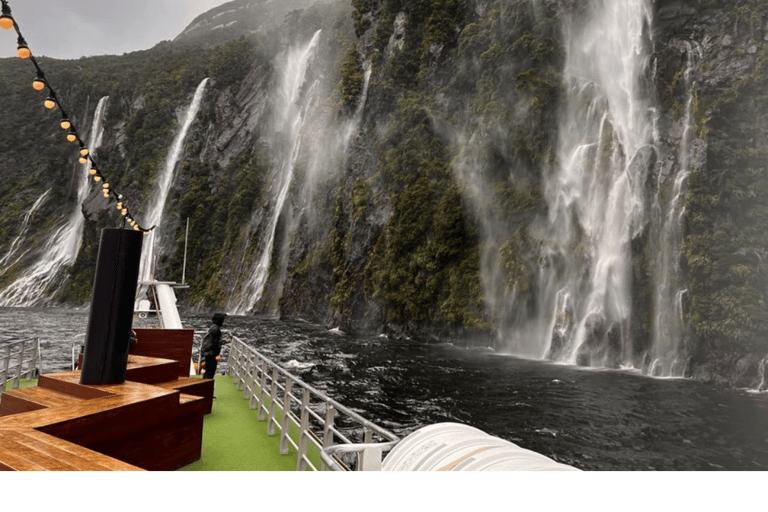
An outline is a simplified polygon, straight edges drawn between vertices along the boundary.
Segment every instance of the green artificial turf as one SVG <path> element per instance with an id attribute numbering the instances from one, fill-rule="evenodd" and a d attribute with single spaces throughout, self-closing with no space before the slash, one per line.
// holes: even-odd
<path id="1" fill-rule="evenodd" d="M 19 380 L 19 388 L 24 388 L 33 387 L 37 385 L 37 379 L 31 380 Z M 11 390 L 13 385 L 13 379 L 9 379 L 6 383 L 5 390 Z"/>
<path id="2" fill-rule="evenodd" d="M 279 435 L 267 436 L 267 421 L 257 421 L 257 411 L 250 409 L 247 401 L 242 398 L 242 393 L 238 390 L 229 376 L 216 376 L 215 381 L 215 397 L 212 413 L 204 417 L 202 454 L 201 459 L 180 469 L 184 471 L 296 471 L 296 454 L 294 449 L 287 455 L 279 455 Z"/>

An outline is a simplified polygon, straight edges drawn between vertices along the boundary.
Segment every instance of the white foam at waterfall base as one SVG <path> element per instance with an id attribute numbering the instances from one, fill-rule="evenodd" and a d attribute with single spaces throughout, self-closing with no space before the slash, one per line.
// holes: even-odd
<path id="1" fill-rule="evenodd" d="M 155 226 L 152 243 L 145 243 L 142 249 L 142 254 L 140 266 L 140 280 L 150 280 L 153 276 L 153 261 L 155 248 L 162 250 L 163 217 L 167 200 L 174 178 L 178 162 L 182 154 L 187 135 L 199 111 L 209 77 L 201 81 L 196 90 L 191 103 L 186 110 L 183 123 L 178 131 L 170 148 L 156 184 L 156 188 L 148 212 L 146 224 L 150 227 Z"/>
<path id="2" fill-rule="evenodd" d="M 65 279 L 58 273 L 62 267 L 73 264 L 77 257 L 81 244 L 84 219 L 81 209 L 82 202 L 87 198 L 90 189 L 89 166 L 85 163 L 80 172 L 77 200 L 73 206 L 73 210 L 66 223 L 54 229 L 48 237 L 38 260 L 30 267 L 24 270 L 18 278 L 0 293 L 0 307 L 26 307 L 46 304 L 56 292 L 61 283 L 54 282 L 58 279 Z M 88 148 L 94 156 L 102 137 L 104 116 L 108 99 L 105 95 L 99 102 L 96 108 L 88 140 Z"/>
<path id="3" fill-rule="evenodd" d="M 564 72 L 567 88 L 564 111 L 559 122 L 557 169 L 544 179 L 545 196 L 549 207 L 546 222 L 536 231 L 543 239 L 540 250 L 536 295 L 538 316 L 503 331 L 500 336 L 512 353 L 535 354 L 560 362 L 590 366 L 633 366 L 633 342 L 630 332 L 632 316 L 632 258 L 630 241 L 647 224 L 648 214 L 644 186 L 648 171 L 647 160 L 655 153 L 652 93 L 644 77 L 650 61 L 648 36 L 652 10 L 649 0 L 589 0 L 586 17 L 567 26 L 565 33 L 567 55 Z"/>

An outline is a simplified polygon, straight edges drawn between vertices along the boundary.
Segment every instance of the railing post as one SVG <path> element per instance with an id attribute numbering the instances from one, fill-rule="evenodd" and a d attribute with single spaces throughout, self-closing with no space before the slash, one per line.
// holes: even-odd
<path id="1" fill-rule="evenodd" d="M 0 365 L 0 392 L 4 392 L 5 388 L 8 378 L 8 374 L 10 365 L 11 351 L 11 344 L 5 346 L 5 355 L 3 359 L 2 365 Z"/>
<path id="2" fill-rule="evenodd" d="M 381 471 L 381 463 L 383 451 L 379 446 L 375 448 L 370 448 L 365 450 L 361 453 L 361 457 L 359 470 L 364 471 Z"/>
<path id="3" fill-rule="evenodd" d="M 336 410 L 332 404 L 326 402 L 326 413 L 323 434 L 323 449 L 330 447 L 333 443 L 333 432 Z M 322 461 L 321 470 L 325 471 L 327 468 L 325 461 Z"/>
<path id="4" fill-rule="evenodd" d="M 358 470 L 362 470 L 367 465 L 366 456 L 366 451 L 358 453 Z M 364 434 L 363 443 L 368 444 L 372 443 L 373 439 L 373 433 L 371 429 L 365 426 L 364 430 Z"/>
<path id="5" fill-rule="evenodd" d="M 255 355 L 249 372 L 251 384 L 248 397 L 249 401 L 249 405 L 251 409 L 258 407 L 257 399 L 257 386 L 260 381 L 259 375 L 262 370 L 262 367 L 259 362 L 257 357 Z"/>
<path id="6" fill-rule="evenodd" d="M 32 361 L 29 367 L 29 372 L 27 375 L 27 379 L 36 379 L 43 371 L 43 360 L 42 355 L 40 352 L 40 338 L 32 338 Z"/>
<path id="7" fill-rule="evenodd" d="M 267 435 L 272 436 L 275 434 L 275 413 L 277 397 L 279 372 L 277 368 L 274 368 L 272 375 L 272 382 L 270 394 L 270 399 L 269 414 L 267 428 Z"/>
<path id="8" fill-rule="evenodd" d="M 297 471 L 302 471 L 306 469 L 306 463 L 305 459 L 307 450 L 308 435 L 307 431 L 309 426 L 309 413 L 310 391 L 305 388 L 303 390 L 301 412 L 301 418 L 299 435 L 298 452 Z"/>
<path id="9" fill-rule="evenodd" d="M 239 340 L 234 340 L 229 354 L 228 363 L 228 367 L 227 372 L 229 376 L 233 378 L 234 382 L 239 375 L 240 368 L 239 363 L 239 356 L 240 352 L 239 347 Z M 202 345 L 200 349 L 201 350 L 197 353 L 201 353 Z"/>
<path id="10" fill-rule="evenodd" d="M 266 411 L 265 400 L 267 392 L 266 392 L 268 376 L 269 376 L 268 368 L 268 364 L 266 360 L 262 361 L 261 379 L 259 393 L 259 400 L 257 416 L 257 421 L 264 421 L 266 417 Z"/>
<path id="11" fill-rule="evenodd" d="M 18 389 L 19 388 L 22 371 L 23 363 L 26 350 L 26 340 L 24 340 L 20 343 L 21 347 L 18 356 L 18 364 L 16 368 L 15 375 L 13 382 L 13 389 Z"/>
<path id="12" fill-rule="evenodd" d="M 253 354 L 249 354 L 247 362 L 245 366 L 245 374 L 242 379 L 243 383 L 243 398 L 248 399 L 250 404 L 251 397 L 253 392 L 254 382 L 255 380 L 254 373 L 256 365 L 256 358 Z M 248 384 L 250 381 L 250 385 Z"/>
<path id="13" fill-rule="evenodd" d="M 281 423 L 281 429 L 280 452 L 281 455 L 286 455 L 289 451 L 289 446 L 288 441 L 290 433 L 290 419 L 292 399 L 291 390 L 293 382 L 290 377 L 286 377 L 283 402 L 283 415 Z"/>
<path id="14" fill-rule="evenodd" d="M 35 372 L 37 366 L 39 355 L 39 338 L 34 338 L 30 340 L 31 344 L 31 355 L 28 368 L 25 379 L 32 379 L 36 377 Z"/>

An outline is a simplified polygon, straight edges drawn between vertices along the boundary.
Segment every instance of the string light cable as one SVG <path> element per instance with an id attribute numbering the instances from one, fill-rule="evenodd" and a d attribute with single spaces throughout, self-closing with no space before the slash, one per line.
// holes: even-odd
<path id="1" fill-rule="evenodd" d="M 106 199 L 114 199 L 117 204 L 117 209 L 122 217 L 121 227 L 125 228 L 127 223 L 133 229 L 146 235 L 156 227 L 154 226 L 148 229 L 143 228 L 135 219 L 127 206 L 124 196 L 113 189 L 106 177 L 101 171 L 85 142 L 81 139 L 76 128 L 73 124 L 55 92 L 22 34 L 17 22 L 13 17 L 8 0 L 0 0 L 2 4 L 0 14 L 0 28 L 6 30 L 15 29 L 18 37 L 17 42 L 17 56 L 23 60 L 29 60 L 34 66 L 36 70 L 36 76 L 32 84 L 33 90 L 41 92 L 47 89 L 48 93 L 47 97 L 44 101 L 44 106 L 50 110 L 57 109 L 61 115 L 60 126 L 65 131 L 68 142 L 79 145 L 79 162 L 85 166 L 90 160 L 90 167 L 89 174 L 97 184 L 101 183 L 103 195 Z"/>

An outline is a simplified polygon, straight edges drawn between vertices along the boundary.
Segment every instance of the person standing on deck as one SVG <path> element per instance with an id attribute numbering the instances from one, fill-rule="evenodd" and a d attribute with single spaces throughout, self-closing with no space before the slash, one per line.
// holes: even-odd
<path id="1" fill-rule="evenodd" d="M 221 361 L 221 349 L 223 344 L 229 343 L 229 340 L 223 342 L 221 328 L 227 315 L 224 313 L 215 313 L 212 319 L 213 324 L 209 329 L 203 340 L 201 350 L 201 355 L 204 361 L 204 373 L 203 378 L 208 379 L 213 379 L 215 374 L 216 368 L 219 361 Z"/>

